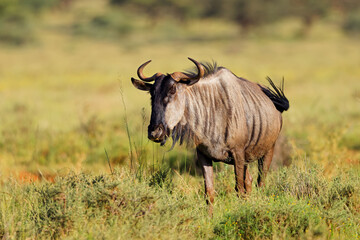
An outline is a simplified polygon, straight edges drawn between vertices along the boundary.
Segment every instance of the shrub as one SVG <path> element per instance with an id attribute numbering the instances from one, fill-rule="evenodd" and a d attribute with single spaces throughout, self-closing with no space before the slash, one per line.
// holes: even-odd
<path id="1" fill-rule="evenodd" d="M 91 175 L 82 173 L 78 174 L 71 173 L 63 177 L 57 177 L 54 183 L 41 182 L 22 185 L 16 183 L 7 183 L 6 195 L 0 195 L 0 237 L 8 239 L 60 239 L 64 238 L 79 239 L 123 239 L 127 238 L 134 239 L 158 239 L 162 236 L 173 236 L 175 231 L 185 239 L 193 238 L 194 234 L 189 230 L 199 214 L 194 213 L 200 210 L 192 208 L 193 196 L 171 195 L 166 189 L 148 187 L 148 180 L 140 182 L 130 172 L 121 172 L 116 169 L 112 175 Z"/>
<path id="2" fill-rule="evenodd" d="M 214 228 L 214 233 L 221 238 L 231 239 L 235 239 L 239 238 L 244 239 L 270 239 L 275 235 L 280 233 L 284 236 L 289 237 L 300 237 L 310 230 L 313 235 L 318 235 L 324 227 L 324 222 L 321 222 L 321 217 L 314 211 L 312 206 L 303 201 L 300 202 L 290 198 L 282 198 L 265 205 L 264 202 L 256 203 L 246 202 L 233 212 L 226 215 Z"/>
<path id="3" fill-rule="evenodd" d="M 108 12 L 104 14 L 94 16 L 87 19 L 83 21 L 78 21 L 73 24 L 72 28 L 74 34 L 87 36 L 100 39 L 118 39 L 125 36 L 129 34 L 133 29 L 132 21 L 129 20 L 128 17 L 120 12 L 116 11 L 114 12 Z"/>
<path id="4" fill-rule="evenodd" d="M 59 0 L 19 0 L 15 1 L 11 0 L 4 0 L 0 2 L 0 41 L 9 44 L 19 45 L 27 43 L 33 41 L 34 39 L 33 23 L 38 13 L 44 9 L 54 6 Z"/>
<path id="5" fill-rule="evenodd" d="M 304 170 L 297 167 L 293 166 L 288 168 L 282 169 L 271 175 L 267 182 L 267 186 L 259 191 L 254 191 L 252 195 L 248 199 L 240 200 L 236 200 L 236 206 L 232 203 L 229 211 L 222 216 L 215 223 L 213 230 L 216 239 L 294 239 L 315 239 L 313 238 L 355 239 L 358 235 L 360 214 L 358 213 L 359 199 L 359 179 L 357 174 L 349 174 L 339 175 L 330 180 L 325 178 L 321 170 L 315 166 L 310 167 Z"/>
<path id="6" fill-rule="evenodd" d="M 23 11 L 19 10 L 20 11 L 10 13 L 0 16 L 0 41 L 6 43 L 16 45 L 20 45 L 32 41 L 34 37 L 33 34 L 33 27 L 30 22 L 31 22 L 29 14 Z"/>
<path id="7" fill-rule="evenodd" d="M 345 32 L 349 34 L 360 34 L 360 11 L 356 11 L 348 15 L 342 27 L 344 31 Z"/>
<path id="8" fill-rule="evenodd" d="M 149 180 L 149 186 L 152 187 L 164 188 L 165 189 L 171 193 L 173 187 L 170 169 L 159 169 L 159 170 L 152 174 Z"/>

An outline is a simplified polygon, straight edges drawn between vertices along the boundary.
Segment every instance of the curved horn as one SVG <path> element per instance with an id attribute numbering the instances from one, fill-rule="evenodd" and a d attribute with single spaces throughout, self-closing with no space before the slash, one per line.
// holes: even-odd
<path id="1" fill-rule="evenodd" d="M 174 80 L 178 82 L 183 82 L 188 84 L 191 85 L 195 83 L 204 76 L 205 72 L 205 70 L 202 64 L 201 64 L 195 60 L 189 57 L 188 59 L 193 62 L 196 66 L 198 70 L 198 74 L 196 76 L 192 76 L 189 74 L 180 72 L 176 72 L 172 74 L 171 75 Z"/>
<path id="2" fill-rule="evenodd" d="M 198 71 L 198 75 L 196 77 L 197 81 L 198 80 L 204 76 L 205 72 L 205 70 L 202 64 L 201 64 L 195 60 L 189 57 L 187 58 L 194 63 L 197 67 Z M 191 80 L 196 80 L 194 79 L 193 79 Z"/>
<path id="3" fill-rule="evenodd" d="M 137 70 L 137 74 L 140 79 L 146 82 L 150 82 L 155 80 L 158 77 L 162 75 L 161 73 L 157 73 L 155 74 L 151 77 L 145 77 L 143 73 L 143 70 L 145 67 L 147 65 L 152 61 L 150 60 L 146 62 L 141 65 Z"/>

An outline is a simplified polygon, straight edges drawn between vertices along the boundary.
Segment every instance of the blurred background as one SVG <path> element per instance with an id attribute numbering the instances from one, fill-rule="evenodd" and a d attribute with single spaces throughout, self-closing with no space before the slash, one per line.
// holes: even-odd
<path id="1" fill-rule="evenodd" d="M 356 0 L 201 0 L 197 1 L 181 0 L 0 0 L 0 179 L 13 174 L 29 176 L 52 175 L 71 170 L 108 171 L 108 161 L 113 166 L 123 166 L 151 168 L 163 164 L 183 172 L 193 173 L 196 169 L 192 159 L 194 151 L 185 147 L 177 147 L 169 153 L 170 144 L 162 148 L 147 140 L 147 126 L 149 121 L 150 105 L 149 95 L 133 88 L 129 79 L 136 76 L 136 69 L 144 62 L 152 58 L 152 63 L 144 70 L 147 75 L 185 70 L 193 66 L 187 57 L 192 57 L 199 61 L 217 61 L 219 65 L 226 67 L 237 75 L 255 82 L 266 84 L 265 76 L 270 76 L 277 84 L 285 77 L 285 92 L 290 102 L 290 110 L 284 113 L 284 128 L 280 143 L 282 151 L 277 151 L 273 166 L 289 165 L 294 161 L 306 161 L 321 165 L 328 176 L 341 169 L 360 169 L 360 1 Z"/>

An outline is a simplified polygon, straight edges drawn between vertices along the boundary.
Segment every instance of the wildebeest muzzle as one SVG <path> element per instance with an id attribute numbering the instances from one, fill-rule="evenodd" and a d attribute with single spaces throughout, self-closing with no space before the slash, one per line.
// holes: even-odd
<path id="1" fill-rule="evenodd" d="M 165 139 L 166 133 L 164 125 L 161 122 L 160 124 L 155 126 L 149 125 L 148 128 L 148 138 L 152 141 L 157 142 L 161 142 Z"/>

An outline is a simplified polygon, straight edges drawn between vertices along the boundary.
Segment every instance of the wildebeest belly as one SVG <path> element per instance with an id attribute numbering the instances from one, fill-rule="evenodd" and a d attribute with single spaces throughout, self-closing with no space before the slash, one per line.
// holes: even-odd
<path id="1" fill-rule="evenodd" d="M 245 152 L 245 161 L 249 163 L 257 160 L 263 157 L 272 147 L 273 146 L 267 146 L 269 147 L 262 146 L 264 147 L 257 147 L 250 149 L 246 149 Z"/>
<path id="2" fill-rule="evenodd" d="M 212 159 L 212 160 L 217 162 L 220 161 L 224 162 L 231 161 L 230 159 L 231 157 L 228 150 L 225 146 L 221 144 L 217 145 L 208 146 L 205 144 L 199 144 L 197 147 L 204 155 Z"/>

